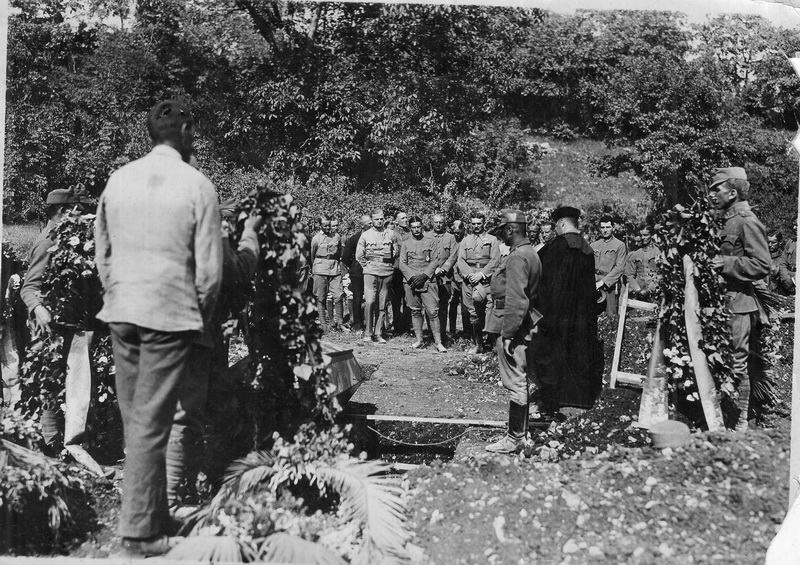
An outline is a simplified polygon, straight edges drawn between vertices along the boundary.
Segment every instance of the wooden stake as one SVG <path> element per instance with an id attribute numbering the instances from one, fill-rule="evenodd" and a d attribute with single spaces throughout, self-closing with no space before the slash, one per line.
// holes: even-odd
<path id="1" fill-rule="evenodd" d="M 699 341 L 702 337 L 702 329 L 699 318 L 699 300 L 697 291 L 694 281 L 694 263 L 688 255 L 683 256 L 685 280 L 685 297 L 684 310 L 687 336 L 689 348 L 701 402 L 709 431 L 724 429 L 721 409 L 715 383 L 708 367 L 707 360 L 699 345 Z"/>

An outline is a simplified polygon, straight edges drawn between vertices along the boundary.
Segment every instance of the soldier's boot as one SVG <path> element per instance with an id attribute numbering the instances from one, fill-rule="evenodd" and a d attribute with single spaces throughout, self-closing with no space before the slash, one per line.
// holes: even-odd
<path id="1" fill-rule="evenodd" d="M 748 417 L 750 394 L 750 385 L 749 376 L 746 374 L 739 384 L 738 388 L 739 396 L 737 403 L 739 410 L 739 418 L 735 428 L 735 432 L 744 432 L 748 430 Z"/>
<path id="2" fill-rule="evenodd" d="M 335 323 L 335 327 L 339 330 L 344 330 L 343 311 L 343 302 L 344 298 L 340 298 L 335 301 L 334 309 L 335 313 L 334 317 Z"/>
<path id="3" fill-rule="evenodd" d="M 416 309 L 412 311 L 412 323 L 413 329 L 415 336 L 415 341 L 411 344 L 412 349 L 417 349 L 423 346 L 423 328 L 424 322 L 421 310 L 416 310 Z"/>
<path id="4" fill-rule="evenodd" d="M 324 333 L 328 333 L 328 316 L 327 309 L 324 305 L 318 309 L 320 325 Z"/>
<path id="5" fill-rule="evenodd" d="M 480 343 L 479 324 L 475 323 L 470 323 L 470 330 L 471 338 L 473 345 L 468 351 L 469 354 L 476 354 L 480 352 Z"/>
<path id="6" fill-rule="evenodd" d="M 444 346 L 442 342 L 442 333 L 438 316 L 433 316 L 429 318 L 431 331 L 434 340 L 435 346 L 438 352 L 443 353 L 447 352 L 447 350 Z"/>
<path id="7" fill-rule="evenodd" d="M 509 411 L 508 430 L 506 435 L 498 441 L 486 446 L 486 450 L 493 453 L 503 453 L 507 454 L 519 452 L 524 447 L 527 433 L 528 423 L 528 412 L 529 408 L 527 404 L 520 405 L 512 401 L 509 404 Z"/>
<path id="8" fill-rule="evenodd" d="M 329 324 L 334 324 L 335 317 L 334 316 L 334 307 L 333 298 L 332 300 L 330 294 L 326 300 L 326 305 L 327 320 Z M 335 329 L 335 324 L 332 328 Z"/>

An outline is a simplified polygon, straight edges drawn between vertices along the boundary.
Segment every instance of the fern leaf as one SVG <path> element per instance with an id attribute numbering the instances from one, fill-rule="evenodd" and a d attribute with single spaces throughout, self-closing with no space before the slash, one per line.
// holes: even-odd
<path id="1" fill-rule="evenodd" d="M 255 451 L 250 453 L 246 456 L 235 461 L 230 465 L 226 471 L 223 484 L 227 486 L 235 487 L 241 493 L 251 490 L 256 486 L 270 477 L 274 472 L 273 467 L 275 460 L 273 456 L 268 452 L 264 451 Z"/>
<path id="2" fill-rule="evenodd" d="M 234 563 L 240 563 L 244 562 L 241 549 L 236 539 L 230 536 L 191 536 L 184 539 L 165 556 L 168 559 L 182 561 Z"/>
<path id="3" fill-rule="evenodd" d="M 339 493 L 345 518 L 362 524 L 365 546 L 373 544 L 382 552 L 388 555 L 401 556 L 405 554 L 404 546 L 411 536 L 406 524 L 405 513 L 405 503 L 402 497 L 403 491 L 397 478 L 381 474 L 390 469 L 388 465 L 379 461 L 365 461 L 349 458 L 337 461 L 333 466 L 321 466 L 316 469 L 317 475 Z"/>
<path id="4" fill-rule="evenodd" d="M 260 550 L 259 559 L 269 563 L 279 563 L 313 565 L 347 565 L 347 562 L 338 555 L 322 545 L 285 533 L 275 533 L 266 538 Z"/>

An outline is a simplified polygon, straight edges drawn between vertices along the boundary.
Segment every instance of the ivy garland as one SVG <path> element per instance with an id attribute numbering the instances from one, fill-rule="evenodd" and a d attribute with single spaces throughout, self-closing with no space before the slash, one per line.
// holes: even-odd
<path id="1" fill-rule="evenodd" d="M 677 205 L 662 215 L 654 230 L 654 239 L 663 253 L 659 266 L 659 293 L 664 305 L 660 314 L 664 340 L 664 356 L 671 389 L 681 391 L 690 402 L 700 399 L 691 363 L 685 326 L 684 303 L 685 282 L 683 256 L 688 255 L 694 263 L 694 275 L 699 297 L 700 309 L 699 316 L 704 336 L 699 344 L 706 357 L 718 390 L 723 397 L 736 398 L 734 382 L 732 355 L 729 345 L 731 337 L 729 323 L 730 315 L 726 300 L 724 280 L 713 267 L 711 261 L 718 254 L 720 241 L 718 233 L 722 227 L 706 200 L 700 199 L 687 208 Z"/>
<path id="2" fill-rule="evenodd" d="M 320 341 L 322 334 L 314 298 L 304 290 L 303 274 L 309 242 L 305 234 L 300 213 L 291 196 L 271 191 L 262 183 L 242 204 L 244 212 L 261 215 L 266 219 L 260 233 L 266 240 L 260 251 L 260 265 L 255 277 L 253 298 L 250 308 L 249 348 L 255 364 L 255 373 L 251 384 L 254 389 L 265 391 L 274 403 L 274 408 L 290 415 L 296 423 L 312 420 L 323 426 L 331 426 L 340 408 L 335 396 L 336 386 L 331 380 L 328 366 L 330 359 L 323 354 Z M 291 425 L 281 432 L 290 434 L 294 431 Z"/>
<path id="3" fill-rule="evenodd" d="M 51 313 L 54 325 L 77 330 L 95 330 L 90 353 L 95 371 L 93 401 L 113 403 L 116 397 L 112 386 L 114 373 L 113 358 L 108 329 L 94 318 L 102 304 L 102 288 L 96 268 L 94 256 L 94 215 L 84 215 L 74 212 L 66 215 L 53 230 L 55 242 L 50 250 L 52 254 L 46 271 L 42 291 L 42 301 Z M 63 336 L 56 330 L 50 335 L 33 336 L 21 368 L 22 386 L 21 409 L 26 416 L 35 417 L 44 409 L 62 412 L 65 394 L 66 363 Z"/>
<path id="4" fill-rule="evenodd" d="M 699 318 L 704 333 L 700 346 L 705 355 L 725 408 L 739 396 L 734 384 L 733 361 L 731 348 L 730 315 L 724 278 L 714 269 L 711 261 L 719 253 L 721 222 L 705 199 L 700 199 L 687 208 L 677 205 L 662 215 L 654 230 L 654 237 L 663 254 L 659 266 L 660 285 L 659 292 L 664 304 L 660 314 L 664 341 L 664 357 L 671 390 L 681 391 L 689 401 L 700 400 L 689 354 L 684 315 L 684 295 L 685 281 L 682 257 L 688 254 L 694 263 L 694 276 L 698 291 L 700 307 Z M 776 319 L 770 319 L 769 323 L 762 325 L 750 361 L 749 373 L 753 376 L 752 388 L 754 407 L 759 410 L 775 402 L 773 366 L 780 360 L 779 349 L 781 345 Z M 757 294 L 768 309 L 775 301 L 770 292 L 757 286 Z"/>

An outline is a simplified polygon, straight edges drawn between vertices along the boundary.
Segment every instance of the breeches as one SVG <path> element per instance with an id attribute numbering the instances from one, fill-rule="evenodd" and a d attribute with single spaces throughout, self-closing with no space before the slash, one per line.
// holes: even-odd
<path id="1" fill-rule="evenodd" d="M 334 303 L 341 301 L 344 296 L 344 292 L 343 288 L 341 275 L 321 275 L 315 274 L 313 277 L 313 291 L 320 309 L 326 308 L 327 297 L 329 293 L 333 294 Z"/>
<path id="2" fill-rule="evenodd" d="M 405 284 L 405 295 L 406 303 L 412 311 L 424 309 L 429 318 L 436 318 L 439 314 L 439 292 L 438 285 L 433 281 L 429 281 L 425 292 L 413 291 L 409 284 Z"/>
<path id="3" fill-rule="evenodd" d="M 462 293 L 461 291 L 462 304 L 467 310 L 469 314 L 471 323 L 474 324 L 481 322 L 485 319 L 486 299 L 482 302 L 474 302 L 472 295 L 473 287 L 465 281 L 461 286 Z M 489 293 L 489 287 L 485 288 L 487 297 Z"/>
<path id="4" fill-rule="evenodd" d="M 530 353 L 529 342 L 517 337 L 513 338 L 510 345 L 511 357 L 506 353 L 503 346 L 503 337 L 498 335 L 496 339 L 495 346 L 502 384 L 510 392 L 510 400 L 521 405 L 527 405 L 529 396 L 529 374 L 533 366 L 529 359 Z M 531 380 L 536 383 L 535 377 L 531 374 Z"/>

